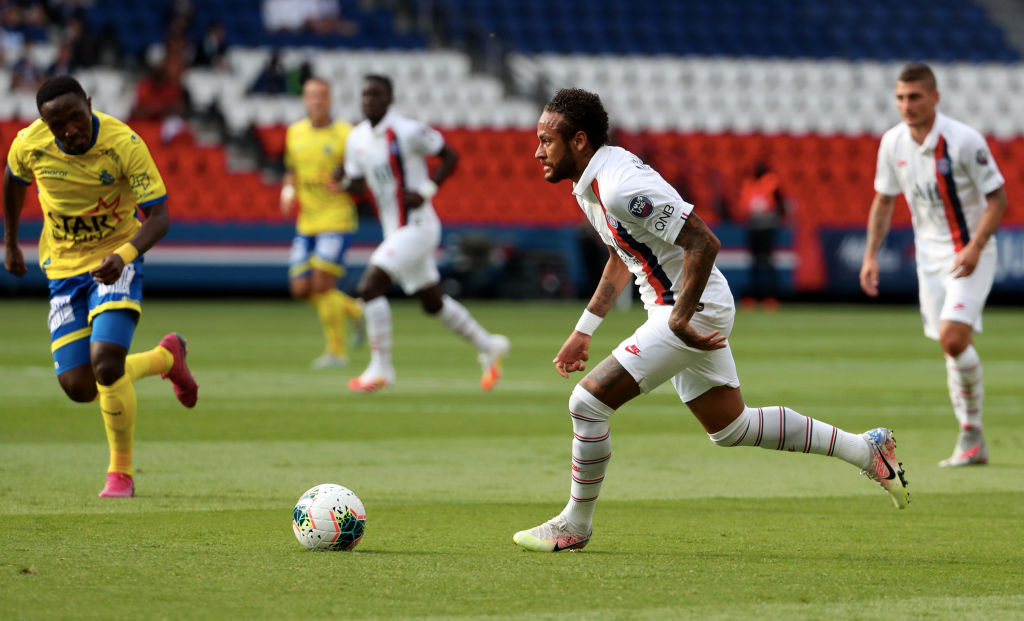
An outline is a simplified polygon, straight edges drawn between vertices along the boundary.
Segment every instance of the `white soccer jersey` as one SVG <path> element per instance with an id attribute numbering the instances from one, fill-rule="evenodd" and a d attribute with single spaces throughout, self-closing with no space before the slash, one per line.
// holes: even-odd
<path id="1" fill-rule="evenodd" d="M 947 261 L 969 242 L 987 207 L 985 195 L 1003 186 L 1004 180 L 983 136 L 965 124 L 937 113 L 933 127 L 922 144 L 917 144 L 910 135 L 910 128 L 903 122 L 884 133 L 878 152 L 874 189 L 880 194 L 893 196 L 903 193 L 910 208 L 919 262 L 931 264 Z"/>
<path id="2" fill-rule="evenodd" d="M 416 209 L 406 210 L 401 195 L 402 190 L 416 191 L 430 178 L 426 157 L 440 152 L 445 144 L 443 137 L 439 132 L 417 121 L 405 118 L 390 111 L 373 127 L 368 120 L 361 121 L 349 134 L 345 149 L 345 173 L 350 179 L 365 178 L 376 202 L 379 217 L 385 237 L 406 224 L 423 225 L 437 225 L 439 221 L 430 201 L 426 201 Z"/>
<path id="3" fill-rule="evenodd" d="M 684 250 L 674 242 L 694 206 L 686 202 L 659 174 L 633 154 L 619 147 L 602 146 L 594 155 L 572 191 L 582 209 L 605 243 L 613 248 L 635 276 L 645 308 L 649 310 L 657 306 L 673 306 L 680 292 Z M 732 296 L 724 276 L 714 266 L 701 300 L 732 304 Z"/>

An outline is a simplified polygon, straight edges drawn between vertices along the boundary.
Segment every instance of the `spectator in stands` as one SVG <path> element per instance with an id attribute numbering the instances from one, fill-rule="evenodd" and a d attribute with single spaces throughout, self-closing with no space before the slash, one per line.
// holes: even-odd
<path id="1" fill-rule="evenodd" d="M 354 341 L 363 342 L 363 311 L 357 302 L 337 288 L 338 278 L 345 273 L 344 256 L 350 240 L 359 225 L 351 195 L 338 191 L 332 176 L 333 171 L 344 163 L 345 142 L 353 126 L 342 120 L 331 119 L 330 85 L 324 80 L 311 77 L 303 86 L 302 98 L 308 117 L 290 125 L 286 133 L 284 160 L 286 168 L 280 199 L 281 212 L 287 217 L 297 204 L 299 210 L 290 261 L 289 288 L 293 298 L 307 302 L 315 308 L 325 335 L 325 351 L 312 363 L 315 369 L 346 366 L 348 359 L 346 353 L 346 321 L 352 325 Z"/>
<path id="2" fill-rule="evenodd" d="M 206 67 L 218 70 L 224 70 L 228 67 L 226 55 L 228 50 L 225 27 L 219 22 L 214 22 L 209 27 L 197 46 L 193 66 Z"/>
<path id="3" fill-rule="evenodd" d="M 416 296 L 425 312 L 438 318 L 446 328 L 475 347 L 482 367 L 481 388 L 490 391 L 500 377 L 501 364 L 509 349 L 508 338 L 486 331 L 461 304 L 443 292 L 434 253 L 441 240 L 441 224 L 430 200 L 454 170 L 459 157 L 439 132 L 423 124 L 390 111 L 394 95 L 391 80 L 383 75 L 369 75 L 364 78 L 361 96 L 362 111 L 366 118 L 353 129 L 346 142 L 344 167 L 340 186 L 352 194 L 360 194 L 369 189 L 375 198 L 384 238 L 372 255 L 358 287 L 358 293 L 365 303 L 364 310 L 371 349 L 371 362 L 363 373 L 349 382 L 349 389 L 359 392 L 373 392 L 392 386 L 395 381 L 395 370 L 391 360 L 392 338 L 392 320 L 387 294 L 397 282 L 407 294 Z M 441 164 L 431 173 L 425 158 L 435 155 L 441 158 Z"/>
<path id="4" fill-rule="evenodd" d="M 250 93 L 274 94 L 283 94 L 287 92 L 288 77 L 288 73 L 284 66 L 281 56 L 280 50 L 275 50 L 272 51 L 267 63 L 258 75 L 249 90 Z"/>
<path id="5" fill-rule="evenodd" d="M 75 71 L 76 67 L 73 58 L 73 51 L 70 42 L 64 41 L 59 46 L 56 59 L 50 65 L 46 70 L 46 77 L 52 77 L 60 75 L 72 75 Z"/>
<path id="6" fill-rule="evenodd" d="M 190 112 L 191 107 L 189 94 L 183 82 L 183 65 L 180 58 L 168 56 L 161 62 L 153 66 L 149 73 L 139 81 L 136 91 L 136 102 L 132 114 L 134 118 L 158 120 L 162 121 L 161 133 L 164 142 L 169 142 L 188 129 L 186 119 Z"/>
<path id="7" fill-rule="evenodd" d="M 903 69 L 895 85 L 896 104 L 903 122 L 884 133 L 878 152 L 873 198 L 867 228 L 867 239 L 860 277 L 861 288 L 872 298 L 879 294 L 880 270 L 877 256 L 888 233 L 897 194 L 903 194 L 912 213 L 920 305 L 926 337 L 939 341 L 945 356 L 949 393 L 960 430 L 952 455 L 938 464 L 953 467 L 988 463 L 988 453 L 982 430 L 982 405 L 984 394 L 981 360 L 973 345 L 973 332 L 981 330 L 982 312 L 997 270 L 997 248 L 993 237 L 1008 206 L 1003 177 L 981 133 L 936 111 L 939 97 L 935 75 L 926 64 L 910 64 Z"/>
<path id="8" fill-rule="evenodd" d="M 281 31 L 301 32 L 306 31 L 319 35 L 331 35 L 352 36 L 358 32 L 357 23 L 344 19 L 337 0 L 263 0 L 263 16 L 265 29 L 272 32 Z"/>
<path id="9" fill-rule="evenodd" d="M 42 82 L 45 76 L 43 71 L 36 64 L 32 58 L 31 51 L 32 43 L 26 39 L 22 48 L 21 55 L 11 68 L 12 75 L 10 87 L 14 90 L 20 90 L 34 93 Z"/>
<path id="10" fill-rule="evenodd" d="M 68 23 L 66 34 L 67 39 L 72 49 L 75 64 L 81 67 L 92 67 L 100 61 L 101 51 L 101 44 L 95 35 L 91 32 L 82 16 L 76 14 L 71 17 Z M 116 47 L 116 42 L 107 44 Z M 110 36 L 114 36 L 111 31 Z"/>
<path id="11" fill-rule="evenodd" d="M 771 171 L 765 162 L 758 162 L 754 168 L 753 174 L 744 179 L 741 186 L 738 220 L 746 225 L 748 250 L 751 256 L 750 280 L 746 293 L 740 300 L 744 308 L 753 308 L 760 301 L 766 310 L 772 311 L 778 307 L 779 288 L 778 275 L 773 256 L 776 245 L 779 226 L 786 214 L 786 202 L 781 189 L 779 177 Z"/>

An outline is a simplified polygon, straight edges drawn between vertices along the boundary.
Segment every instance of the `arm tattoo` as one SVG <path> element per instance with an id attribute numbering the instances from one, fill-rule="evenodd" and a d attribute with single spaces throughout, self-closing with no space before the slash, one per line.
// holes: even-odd
<path id="1" fill-rule="evenodd" d="M 682 280 L 680 295 L 672 311 L 672 320 L 678 322 L 688 322 L 696 310 L 709 277 L 714 266 L 714 262 L 721 244 L 717 238 L 696 214 L 691 213 L 676 239 L 676 244 L 684 249 Z"/>

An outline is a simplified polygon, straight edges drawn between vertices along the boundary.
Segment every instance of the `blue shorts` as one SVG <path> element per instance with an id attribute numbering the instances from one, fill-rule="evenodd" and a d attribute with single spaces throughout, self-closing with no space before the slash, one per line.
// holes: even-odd
<path id="1" fill-rule="evenodd" d="M 289 278 L 307 277 L 313 268 L 327 272 L 339 277 L 345 273 L 343 261 L 345 252 L 351 240 L 351 234 L 345 233 L 323 233 L 316 235 L 296 235 L 293 241 L 290 254 Z"/>
<path id="2" fill-rule="evenodd" d="M 141 313 L 142 289 L 142 261 L 141 257 L 126 266 L 119 280 L 111 285 L 104 285 L 94 282 L 90 274 L 86 273 L 66 278 L 49 280 L 50 308 L 48 321 L 51 337 L 51 351 L 54 359 L 55 371 L 59 375 L 70 369 L 90 363 L 90 341 L 110 342 L 130 349 L 136 323 Z"/>

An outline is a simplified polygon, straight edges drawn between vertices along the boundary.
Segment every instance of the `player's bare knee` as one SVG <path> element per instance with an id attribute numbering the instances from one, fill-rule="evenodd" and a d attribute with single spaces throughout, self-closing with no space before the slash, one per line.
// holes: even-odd
<path id="1" fill-rule="evenodd" d="M 86 403 L 94 401 L 97 395 L 96 383 L 93 381 L 84 381 L 76 377 L 66 377 L 63 375 L 58 377 L 58 381 L 66 394 L 72 401 L 80 403 Z"/>
<path id="2" fill-rule="evenodd" d="M 123 359 L 104 358 L 93 362 L 92 368 L 95 381 L 105 386 L 108 386 L 114 383 L 124 375 L 125 371 Z"/>

